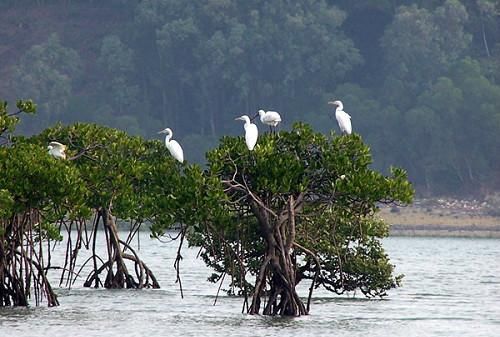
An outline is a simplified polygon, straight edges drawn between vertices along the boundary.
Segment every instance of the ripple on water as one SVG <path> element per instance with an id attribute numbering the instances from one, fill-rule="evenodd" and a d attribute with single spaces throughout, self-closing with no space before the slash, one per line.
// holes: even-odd
<path id="1" fill-rule="evenodd" d="M 500 266 L 497 261 L 500 254 L 500 240 L 441 238 L 390 238 L 384 241 L 388 253 L 396 267 L 396 272 L 405 274 L 403 287 L 389 292 L 389 296 L 381 300 L 370 300 L 360 295 L 335 296 L 323 290 L 318 290 L 312 302 L 310 315 L 297 318 L 266 317 L 241 314 L 242 299 L 220 295 L 217 300 L 217 305 L 213 306 L 218 285 L 207 283 L 206 279 L 210 272 L 201 261 L 194 259 L 198 251 L 194 249 L 186 251 L 181 267 L 185 298 L 181 299 L 170 257 L 175 253 L 176 245 L 166 245 L 147 240 L 147 233 L 141 241 L 141 256 L 155 273 L 163 289 L 125 290 L 106 290 L 81 287 L 82 279 L 71 289 L 57 289 L 61 306 L 56 308 L 0 308 L 0 331 L 7 331 L 12 336 L 123 336 L 201 336 L 205 337 L 248 336 L 384 336 L 500 336 Z"/>

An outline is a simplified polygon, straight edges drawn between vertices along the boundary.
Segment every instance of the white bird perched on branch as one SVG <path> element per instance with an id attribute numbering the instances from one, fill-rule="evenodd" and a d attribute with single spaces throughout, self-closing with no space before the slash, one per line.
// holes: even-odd
<path id="1" fill-rule="evenodd" d="M 245 131 L 245 141 L 248 148 L 251 152 L 253 150 L 256 144 L 258 136 L 258 129 L 256 125 L 252 123 L 251 123 L 250 119 L 247 115 L 243 115 L 234 119 L 237 120 L 241 120 L 245 121 L 244 127 Z"/>
<path id="2" fill-rule="evenodd" d="M 175 140 L 171 140 L 173 134 L 171 129 L 170 128 L 166 128 L 163 130 L 158 132 L 160 135 L 160 133 L 164 133 L 166 134 L 165 139 L 165 144 L 168 150 L 173 157 L 177 160 L 182 163 L 184 160 L 183 154 L 183 150 L 179 143 Z"/>
<path id="3" fill-rule="evenodd" d="M 343 103 L 339 100 L 335 100 L 337 101 L 331 101 L 327 103 L 329 104 L 336 105 L 337 107 L 335 112 L 335 116 L 342 133 L 350 134 L 352 133 L 351 116 L 343 110 Z"/>
<path id="4" fill-rule="evenodd" d="M 258 111 L 258 115 L 260 116 L 260 121 L 264 124 L 268 125 L 270 127 L 270 131 L 272 128 L 276 128 L 278 124 L 282 121 L 281 117 L 279 113 L 275 111 L 267 111 L 267 112 L 262 109 Z"/>
<path id="5" fill-rule="evenodd" d="M 50 142 L 47 148 L 50 155 L 58 159 L 66 159 L 66 153 L 65 155 L 66 145 L 60 143 L 56 141 L 51 141 L 53 142 Z"/>

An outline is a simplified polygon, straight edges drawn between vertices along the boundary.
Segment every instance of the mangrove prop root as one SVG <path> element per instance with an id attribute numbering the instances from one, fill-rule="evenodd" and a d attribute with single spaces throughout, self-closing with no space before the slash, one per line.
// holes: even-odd
<path id="1" fill-rule="evenodd" d="M 115 220 L 108 209 L 100 209 L 96 211 L 90 230 L 84 220 L 68 220 L 60 219 L 56 224 L 60 230 L 66 230 L 65 257 L 63 267 L 51 266 L 51 242 L 42 228 L 43 216 L 39 209 L 29 209 L 21 213 L 15 214 L 8 218 L 0 219 L 0 307 L 9 306 L 28 306 L 31 301 L 38 305 L 45 300 L 49 306 L 59 305 L 57 297 L 47 277 L 48 270 L 57 269 L 62 271 L 59 280 L 59 285 L 70 287 L 80 275 L 85 265 L 92 265 L 92 269 L 83 286 L 115 288 L 142 288 L 146 287 L 159 288 L 159 284 L 152 272 L 141 259 L 130 244 L 131 239 L 137 234 L 140 224 L 135 224 L 132 228 L 133 233 L 129 233 L 127 240 L 120 240 Z M 101 224 L 106 238 L 107 260 L 99 257 L 96 250 L 98 229 Z M 79 250 L 83 247 L 92 251 L 90 256 L 75 274 Z M 129 271 L 125 262 L 133 264 L 133 268 Z"/>
<path id="2" fill-rule="evenodd" d="M 115 220 L 108 209 L 100 209 L 97 218 L 102 220 L 106 238 L 107 244 L 108 259 L 98 267 L 97 262 L 98 257 L 95 251 L 95 238 L 97 233 L 94 231 L 93 254 L 94 267 L 84 283 L 84 287 L 90 287 L 93 283 L 96 288 L 101 282 L 99 275 L 104 274 L 104 288 L 144 288 L 146 287 L 159 288 L 159 285 L 153 273 L 138 256 L 134 249 L 130 246 L 128 242 L 120 240 Z M 128 269 L 125 260 L 131 260 L 134 264 L 135 279 Z M 127 249 L 131 254 L 124 253 Z M 97 222 L 93 227 L 97 229 Z"/>
<path id="3" fill-rule="evenodd" d="M 55 306 L 59 304 L 57 297 L 52 288 L 46 276 L 47 270 L 44 260 L 45 251 L 43 250 L 40 225 L 40 214 L 38 210 L 34 209 L 29 209 L 22 213 L 15 214 L 8 219 L 0 220 L 0 307 L 9 306 L 28 306 L 29 299 L 34 299 L 37 306 L 44 298 L 47 302 L 48 306 Z M 48 266 L 50 266 L 50 261 L 46 261 Z"/>
<path id="4" fill-rule="evenodd" d="M 267 295 L 267 300 L 261 313 L 268 315 L 297 316 L 308 314 L 309 308 L 305 306 L 296 291 L 297 280 L 296 279 L 296 262 L 293 255 L 293 251 L 292 247 L 295 246 L 295 211 L 302 206 L 299 199 L 297 203 L 290 195 L 287 209 L 282 211 L 278 216 L 269 216 L 268 210 L 262 207 L 257 202 L 253 208 L 257 216 L 266 240 L 266 251 L 257 276 L 251 304 L 247 313 L 254 314 L 258 314 L 261 308 L 262 298 Z"/>

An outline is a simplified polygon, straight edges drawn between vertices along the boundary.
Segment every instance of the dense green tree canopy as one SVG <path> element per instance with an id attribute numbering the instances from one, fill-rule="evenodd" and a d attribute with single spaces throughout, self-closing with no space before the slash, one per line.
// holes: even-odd
<path id="1" fill-rule="evenodd" d="M 43 112 L 46 116 L 45 120 L 49 123 L 56 121 L 61 118 L 68 106 L 68 101 L 72 94 L 73 82 L 77 80 L 81 73 L 81 60 L 78 54 L 75 50 L 63 46 L 58 35 L 54 33 L 48 37 L 48 41 L 43 41 L 41 44 L 32 46 L 23 56 L 18 65 L 14 70 L 15 84 L 17 90 L 37 101 Z"/>
<path id="2" fill-rule="evenodd" d="M 230 292 L 243 295 L 248 312 L 275 315 L 300 315 L 309 312 L 309 303 L 305 306 L 297 295 L 295 286 L 305 279 L 312 280 L 311 290 L 320 286 L 337 293 L 359 289 L 367 296 L 383 296 L 387 290 L 398 285 L 400 277 L 392 274 L 393 270 L 379 240 L 388 234 L 388 225 L 376 217 L 379 203 L 410 203 L 414 192 L 403 170 L 394 168 L 390 176 L 385 176 L 370 169 L 371 157 L 368 148 L 357 135 L 327 138 L 322 134 L 313 132 L 309 126 L 297 123 L 290 132 L 280 132 L 278 136 L 269 134 L 261 136 L 255 151 L 248 151 L 241 138 L 225 137 L 219 147 L 207 153 L 209 166 L 206 175 L 215 183 L 202 185 L 206 191 L 202 196 L 202 203 L 213 195 L 220 204 L 212 204 L 209 211 L 202 211 L 200 221 L 188 232 L 191 244 L 203 246 L 202 258 L 216 271 L 211 281 L 221 281 L 227 273 L 232 279 Z M 265 306 L 260 300 L 266 293 L 269 297 Z"/>
<path id="3" fill-rule="evenodd" d="M 45 266 L 50 263 L 47 259 L 44 243 L 48 240 L 61 240 L 58 225 L 65 220 L 71 221 L 89 214 L 84 200 L 88 196 L 86 188 L 77 170 L 66 163 L 49 155 L 44 145 L 33 144 L 22 138 L 14 139 L 4 134 L 13 130 L 18 120 L 18 113 L 34 113 L 36 106 L 30 101 L 17 101 L 18 112 L 7 113 L 7 103 L 1 102 L 0 123 L 3 127 L 0 136 L 8 141 L 0 146 L 0 222 L 0 306 L 19 305 L 27 305 L 30 298 L 38 304 L 45 296 L 49 305 L 57 305 L 58 301 L 46 276 Z"/>
<path id="4" fill-rule="evenodd" d="M 92 248 L 94 268 L 83 285 L 88 286 L 114 288 L 138 288 L 159 286 L 154 276 L 131 246 L 130 241 L 146 220 L 155 223 L 158 210 L 152 206 L 152 199 L 169 199 L 157 194 L 153 184 L 157 181 L 158 167 L 165 166 L 172 168 L 167 176 L 172 182 L 178 173 L 174 163 L 163 146 L 157 141 L 148 142 L 137 136 L 131 136 L 123 131 L 94 124 L 78 123 L 69 126 L 57 125 L 32 138 L 37 143 L 45 144 L 54 139 L 68 146 L 69 161 L 78 172 L 88 192 L 85 202 L 86 207 L 93 211 L 93 219 L 87 223 L 90 218 L 82 219 L 87 226 L 91 225 L 93 236 Z M 108 257 L 100 257 L 95 250 L 99 227 L 103 229 L 107 243 Z M 129 222 L 129 234 L 126 240 L 122 238 L 118 230 L 118 220 Z M 135 263 L 135 274 L 127 266 L 126 259 Z M 167 217 L 171 215 L 170 209 L 162 209 Z M 101 280 L 100 274 L 104 274 L 104 281 Z"/>
<path id="5" fill-rule="evenodd" d="M 223 280 L 226 273 L 232 278 L 230 293 L 244 295 L 247 312 L 271 315 L 302 315 L 308 313 L 313 290 L 320 286 L 337 293 L 359 289 L 367 296 L 384 296 L 386 291 L 398 285 L 401 277 L 396 275 L 379 241 L 388 233 L 387 224 L 375 217 L 380 203 L 410 203 L 414 192 L 403 170 L 394 168 L 388 177 L 371 169 L 371 152 L 358 135 L 328 137 L 299 122 L 290 132 L 262 134 L 254 151 L 248 151 L 241 137 L 223 137 L 220 146 L 207 153 L 208 167 L 204 172 L 199 166 L 176 162 L 160 141 L 147 141 L 119 130 L 94 124 L 77 123 L 69 126 L 58 124 L 31 138 L 18 137 L 0 148 L 0 168 L 4 174 L 0 178 L 0 255 L 2 282 L 0 286 L 1 305 L 27 305 L 33 286 L 37 305 L 45 296 L 51 306 L 59 303 L 47 277 L 51 259 L 41 247 L 48 241 L 62 239 L 61 230 L 66 229 L 67 252 L 60 283 L 69 285 L 76 281 L 74 271 L 79 250 L 84 246 L 93 253 L 83 264 L 93 264 L 83 286 L 114 288 L 160 287 L 154 276 L 131 245 L 131 239 L 145 221 L 150 222 L 153 237 L 161 236 L 175 224 L 181 224 L 179 248 L 175 262 L 179 284 L 183 242 L 186 235 L 190 245 L 200 245 L 203 260 L 216 271 L 211 280 Z M 66 144 L 66 159 L 54 158 L 45 147 L 51 140 Z M 307 278 L 312 282 L 306 306 L 297 293 L 296 286 Z M 102 256 L 95 250 L 98 236 L 106 241 L 107 255 Z M 118 221 L 130 222 L 130 231 L 126 240 L 118 229 Z M 18 101 L 19 112 L 33 112 L 34 106 L 31 102 Z M 14 115 L 8 115 L 3 104 L 2 124 L 15 124 Z M 269 301 L 261 308 L 262 296 L 269 296 Z"/>
<path id="6" fill-rule="evenodd" d="M 159 117 L 176 126 L 184 124 L 180 121 L 190 119 L 191 123 L 183 126 L 186 131 L 215 135 L 227 131 L 223 117 L 242 110 L 255 110 L 260 105 L 278 104 L 289 111 L 289 119 L 298 115 L 300 110 L 321 97 L 324 91 L 317 88 L 327 88 L 340 79 L 354 66 L 360 63 L 361 58 L 352 44 L 339 29 L 345 18 L 345 13 L 323 1 L 308 1 L 293 4 L 283 1 L 268 2 L 259 0 L 251 4 L 247 1 L 204 1 L 187 4 L 169 0 L 147 0 L 138 4 L 136 18 L 138 39 L 152 42 L 157 53 L 151 54 L 147 49 L 141 50 L 140 62 L 146 62 L 148 83 L 162 93 L 161 100 L 156 101 L 160 109 L 156 111 Z M 297 93 L 301 93 L 306 100 L 297 100 Z"/>
<path id="7" fill-rule="evenodd" d="M 14 25 L 5 19 L 6 45 L 2 58 L 0 91 L 10 97 L 30 95 L 39 102 L 40 120 L 28 119 L 20 129 L 26 132 L 38 131 L 56 121 L 92 121 L 147 136 L 169 125 L 185 148 L 187 160 L 204 163 L 204 151 L 216 144 L 218 137 L 239 132 L 239 125 L 232 123 L 233 118 L 244 113 L 251 115 L 260 108 L 278 110 L 283 114 L 283 128 L 289 129 L 295 121 L 305 121 L 324 133 L 336 128 L 335 121 L 329 117 L 326 102 L 333 98 L 341 99 L 353 119 L 354 130 L 362 135 L 375 153 L 374 167 L 387 173 L 390 163 L 408 167 L 410 178 L 420 193 L 464 193 L 487 194 L 499 187 L 499 156 L 495 156 L 499 131 L 496 93 L 499 87 L 500 71 L 500 4 L 494 0 L 425 0 L 363 1 L 328 0 L 293 3 L 282 1 L 168 0 L 120 1 L 4 1 L 1 6 L 21 19 Z M 36 15 L 36 23 L 29 20 Z"/>

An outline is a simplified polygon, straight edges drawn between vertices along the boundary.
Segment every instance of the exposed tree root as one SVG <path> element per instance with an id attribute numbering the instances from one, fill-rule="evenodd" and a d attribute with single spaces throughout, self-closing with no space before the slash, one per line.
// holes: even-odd
<path id="1" fill-rule="evenodd" d="M 254 212 L 256 212 L 266 240 L 266 252 L 257 276 L 251 304 L 248 311 L 251 314 L 259 314 L 261 307 L 262 297 L 267 296 L 267 301 L 261 312 L 266 315 L 299 316 L 308 314 L 308 307 L 305 306 L 296 291 L 297 282 L 296 277 L 297 268 L 292 249 L 295 237 L 295 212 L 297 208 L 301 207 L 300 200 L 296 203 L 291 195 L 288 201 L 288 209 L 282 211 L 280 215 L 272 221 L 267 210 L 255 204 L 253 208 Z"/>
<path id="2" fill-rule="evenodd" d="M 156 288 L 160 287 L 153 273 L 138 256 L 134 249 L 126 242 L 119 239 L 116 223 L 108 209 L 101 209 L 96 216 L 94 227 L 93 254 L 92 259 L 94 262 L 94 267 L 84 283 L 85 288 L 93 285 L 98 288 L 102 283 L 99 277 L 103 273 L 105 276 L 103 286 L 108 289 L 119 288 L 145 288 L 149 287 Z M 97 267 L 98 256 L 95 251 L 96 237 L 97 234 L 96 229 L 101 218 L 107 240 L 107 247 L 108 259 L 99 267 Z M 134 266 L 135 278 L 128 269 L 125 260 L 129 260 L 134 262 Z M 131 254 L 126 253 L 127 249 Z"/>
<path id="3" fill-rule="evenodd" d="M 47 268 L 44 267 L 44 257 L 43 242 L 39 236 L 41 232 L 40 225 L 40 213 L 36 210 L 32 209 L 20 214 L 16 214 L 7 222 L 0 222 L 0 307 L 7 306 L 28 306 L 28 302 L 30 298 L 34 298 L 37 305 L 45 298 L 49 306 L 55 306 L 59 304 L 57 297 L 52 288 L 46 276 Z"/>

